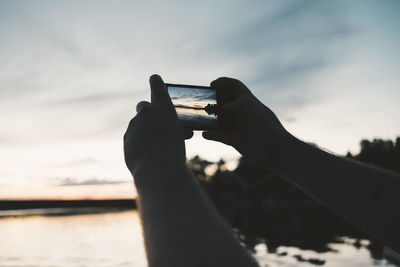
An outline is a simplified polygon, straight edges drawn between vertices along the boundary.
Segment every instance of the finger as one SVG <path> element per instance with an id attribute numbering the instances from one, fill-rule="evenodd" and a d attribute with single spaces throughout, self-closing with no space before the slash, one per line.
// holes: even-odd
<path id="1" fill-rule="evenodd" d="M 134 117 L 130 120 L 130 121 L 123 137 L 124 142 L 128 137 L 129 136 L 130 130 L 133 126 L 133 124 L 134 124 L 136 120 L 136 116 Z"/>
<path id="2" fill-rule="evenodd" d="M 193 130 L 187 128 L 183 128 L 183 131 L 185 140 L 192 138 L 194 134 L 193 131 Z"/>
<path id="3" fill-rule="evenodd" d="M 247 87 L 240 81 L 236 79 L 225 77 L 221 77 L 211 82 L 210 87 L 216 90 L 217 94 L 217 103 L 223 106 L 227 103 L 234 101 L 237 98 L 243 95 L 249 96 L 255 102 L 263 105 L 261 101 L 257 99 Z"/>
<path id="4" fill-rule="evenodd" d="M 168 94 L 166 86 L 160 76 L 156 74 L 155 74 L 150 77 L 151 97 L 151 102 L 157 105 L 162 105 L 171 106 L 172 108 L 172 103 Z"/>
<path id="5" fill-rule="evenodd" d="M 202 134 L 203 138 L 214 141 L 221 142 L 228 145 L 231 145 L 230 139 L 229 139 L 228 135 L 223 132 L 219 131 L 204 131 Z"/>
<path id="6" fill-rule="evenodd" d="M 150 108 L 151 104 L 149 102 L 145 101 L 143 101 L 139 102 L 136 106 L 136 111 L 138 114 L 145 111 L 146 109 Z"/>
<path id="7" fill-rule="evenodd" d="M 222 112 L 226 113 L 226 112 L 230 113 L 241 112 L 241 111 L 245 113 L 247 111 L 250 109 L 256 104 L 250 97 L 246 95 L 242 95 L 242 96 L 236 99 L 235 101 L 228 103 L 222 107 Z"/>
<path id="8" fill-rule="evenodd" d="M 128 125 L 128 129 L 132 127 L 132 126 L 135 122 L 137 118 L 136 116 L 134 117 L 130 120 L 130 121 Z"/>
<path id="9" fill-rule="evenodd" d="M 221 77 L 211 82 L 210 86 L 218 91 L 223 94 L 228 94 L 232 95 L 233 98 L 236 98 L 242 95 L 252 95 L 251 91 L 240 81 L 236 79 L 225 77 Z"/>

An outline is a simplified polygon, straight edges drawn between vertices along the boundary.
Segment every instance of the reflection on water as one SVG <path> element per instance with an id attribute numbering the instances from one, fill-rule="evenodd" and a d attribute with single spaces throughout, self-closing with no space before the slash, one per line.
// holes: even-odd
<path id="1" fill-rule="evenodd" d="M 342 244 L 328 244 L 332 249 L 332 251 L 321 253 L 310 250 L 306 251 L 293 247 L 281 247 L 274 253 L 267 253 L 267 248 L 264 243 L 256 246 L 256 257 L 261 266 L 275 267 L 282 266 L 310 266 L 339 267 L 343 266 L 344 267 L 348 266 L 355 267 L 378 266 L 391 266 L 395 267 L 395 265 L 388 263 L 387 260 L 375 260 L 371 258 L 370 253 L 365 247 L 357 248 L 350 244 L 352 242 L 346 242 Z M 348 238 L 343 238 L 344 240 L 348 240 Z"/>
<path id="2" fill-rule="evenodd" d="M 0 266 L 101 266 L 147 266 L 137 211 L 125 211 L 114 213 L 49 217 L 37 216 L 0 219 Z"/>
<path id="3" fill-rule="evenodd" d="M 183 124 L 185 126 L 189 128 L 196 128 L 200 129 L 205 128 L 210 128 L 208 129 L 215 128 L 217 125 L 217 116 L 212 114 L 208 114 L 204 109 L 196 109 L 182 108 L 176 107 L 176 110 L 179 118 Z"/>
<path id="4" fill-rule="evenodd" d="M 0 219 L 0 266 L 140 266 L 147 266 L 143 244 L 139 219 L 136 211 L 130 211 L 68 216 L 44 216 L 12 217 Z M 318 258 L 324 266 L 395 266 L 389 264 L 384 260 L 373 260 L 365 247 L 355 248 L 350 241 L 342 244 L 330 244 L 333 250 L 328 252 L 322 253 L 301 250 L 294 247 L 279 247 L 275 253 L 268 253 L 265 244 L 255 246 L 255 256 L 261 266 L 315 266 L 308 262 L 297 259 L 309 259 Z"/>

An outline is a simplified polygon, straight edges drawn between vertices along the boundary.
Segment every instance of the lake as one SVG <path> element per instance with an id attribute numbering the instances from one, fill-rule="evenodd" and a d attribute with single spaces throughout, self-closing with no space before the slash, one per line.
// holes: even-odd
<path id="1" fill-rule="evenodd" d="M 205 110 L 201 109 L 196 109 L 184 108 L 176 107 L 177 114 L 179 119 L 184 126 L 189 128 L 198 129 L 209 129 L 216 128 L 217 126 L 217 116 L 208 114 Z"/>
<path id="2" fill-rule="evenodd" d="M 56 216 L 53 212 L 46 216 L 35 216 L 15 217 L 4 217 L 0 219 L 0 266 L 139 266 L 147 266 L 139 217 L 136 210 L 91 214 L 65 215 L 70 213 L 64 212 L 62 216 Z M 303 262 L 296 259 L 296 255 L 301 255 L 302 258 L 316 258 L 325 261 L 324 266 L 396 266 L 390 264 L 385 260 L 373 260 L 370 256 L 368 250 L 362 247 L 358 249 L 350 244 L 351 240 L 342 244 L 334 244 L 330 245 L 338 252 L 317 253 L 312 251 L 302 251 L 293 247 L 279 247 L 277 253 L 268 253 L 265 245 L 261 244 L 256 246 L 255 256 L 261 266 L 317 266 L 308 262 Z"/>

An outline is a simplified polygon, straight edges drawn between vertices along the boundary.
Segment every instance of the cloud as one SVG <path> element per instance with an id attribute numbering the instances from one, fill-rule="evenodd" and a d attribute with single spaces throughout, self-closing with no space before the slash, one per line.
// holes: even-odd
<path id="1" fill-rule="evenodd" d="M 86 158 L 73 159 L 75 160 L 67 161 L 62 163 L 58 163 L 54 165 L 57 167 L 61 166 L 76 167 L 80 166 L 97 164 L 100 162 L 94 157 L 84 157 Z"/>
<path id="2" fill-rule="evenodd" d="M 122 1 L 117 4 L 106 1 L 62 3 L 39 2 L 34 5 L 27 1 L 24 5 L 3 1 L 0 22 L 0 39 L 7 35 L 7 41 L 0 43 L 0 57 L 5 59 L 0 62 L 0 120 L 4 122 L 0 128 L 1 136 L 0 143 L 11 145 L 39 144 L 64 140 L 93 139 L 101 135 L 116 138 L 122 132 L 130 118 L 134 115 L 134 106 L 138 101 L 148 99 L 149 92 L 147 84 L 148 75 L 155 71 L 165 75 L 166 81 L 199 84 L 207 84 L 213 79 L 226 74 L 243 80 L 258 97 L 273 108 L 290 111 L 322 100 L 316 88 L 309 86 L 311 79 L 347 56 L 337 55 L 336 46 L 348 39 L 356 31 L 349 19 L 347 8 L 343 1 L 301 1 L 273 1 L 250 4 L 245 2 L 189 3 L 173 2 L 166 4 L 160 2 L 156 10 L 153 5 L 141 5 Z"/>
<path id="3" fill-rule="evenodd" d="M 122 181 L 108 180 L 93 178 L 95 179 L 90 179 L 82 181 L 77 181 L 76 179 L 70 178 L 65 178 L 57 185 L 60 186 L 76 186 L 95 185 L 113 185 L 118 184 L 127 183 L 126 181 Z"/>
<path id="4" fill-rule="evenodd" d="M 322 114 L 317 107 L 309 117 L 299 113 L 319 102 L 332 103 L 338 96 L 347 94 L 346 99 L 336 102 L 360 105 L 359 98 L 349 96 L 345 90 L 352 90 L 353 83 L 334 84 L 341 78 L 359 82 L 359 87 L 364 89 L 357 96 L 366 96 L 364 88 L 375 85 L 365 82 L 370 74 L 354 69 L 351 77 L 336 77 L 342 68 L 358 65 L 376 65 L 371 56 L 384 55 L 386 49 L 364 51 L 363 61 L 352 60 L 353 51 L 378 42 L 387 34 L 372 35 L 359 39 L 360 26 L 367 21 L 374 27 L 387 20 L 378 20 L 374 13 L 362 9 L 368 4 L 345 1 L 291 1 L 279 0 L 249 2 L 230 1 L 175 1 L 139 4 L 135 1 L 78 1 L 60 2 L 42 1 L 32 2 L 0 1 L 0 144 L 17 153 L 15 158 L 3 152 L 4 164 L 18 166 L 11 171 L 13 175 L 25 177 L 19 165 L 20 157 L 32 162 L 39 160 L 44 165 L 31 173 L 37 177 L 114 177 L 122 180 L 109 171 L 123 167 L 121 138 L 129 120 L 135 113 L 135 104 L 141 100 L 149 100 L 148 76 L 158 71 L 167 82 L 207 85 L 211 80 L 221 76 L 230 76 L 243 80 L 256 95 L 282 118 L 296 126 L 306 118 L 319 123 L 326 121 L 327 117 L 317 120 L 315 114 Z M 106 179 L 76 180 L 71 178 L 62 185 L 115 183 Z M 84 157 L 96 159 L 100 156 L 99 162 L 72 160 Z M 392 110 L 396 110 L 395 97 L 390 97 Z M 44 172 L 49 165 L 57 174 Z M 381 77 L 376 88 L 384 88 Z M 89 173 L 85 173 L 85 164 L 92 167 Z M 396 75 L 397 62 L 390 69 Z M 72 165 L 57 166 L 69 160 Z M 30 149 L 34 152 L 32 157 L 25 154 Z M 206 149 L 205 155 L 217 153 Z M 378 73 L 387 74 L 387 68 Z M 104 162 L 113 162 L 105 167 Z M 203 145 L 196 147 L 196 153 Z"/>
<path id="5" fill-rule="evenodd" d="M 193 34 L 188 36 L 189 48 L 180 50 L 178 63 L 184 66 L 192 66 L 188 69 L 194 71 L 193 67 L 200 66 L 202 75 L 207 75 L 209 69 L 214 69 L 217 76 L 232 76 L 243 80 L 264 102 L 268 99 L 268 104 L 284 109 L 291 110 L 324 100 L 319 95 L 320 88 L 309 86 L 315 78 L 331 68 L 338 67 L 351 57 L 354 46 L 348 45 L 361 31 L 360 27 L 351 20 L 352 5 L 342 1 L 329 2 L 325 1 L 301 1 L 272 1 L 250 5 L 232 4 L 225 8 L 229 11 L 222 12 L 218 19 L 211 18 L 212 24 L 206 22 L 201 26 L 193 30 Z M 176 55 L 176 48 L 173 47 L 167 57 Z M 221 11 L 218 6 L 217 13 Z"/>
<path id="6" fill-rule="evenodd" d="M 129 120 L 135 114 L 135 103 L 149 98 L 148 75 L 155 71 L 165 75 L 166 81 L 182 83 L 205 84 L 218 76 L 229 75 L 243 80 L 260 99 L 274 109 L 285 110 L 284 116 L 290 117 L 293 110 L 322 100 L 317 89 L 308 86 L 311 79 L 346 56 L 336 54 L 335 46 L 349 38 L 356 29 L 348 20 L 348 12 L 342 1 L 303 1 L 274 1 L 253 3 L 225 1 L 193 3 L 171 2 L 167 4 L 160 2 L 157 9 L 152 4 L 139 5 L 133 2 L 110 2 L 106 1 L 62 3 L 46 2 L 16 4 L 12 1 L 2 1 L 0 11 L 0 43 L 0 103 L 0 143 L 9 146 L 24 148 L 28 145 L 43 145 L 68 141 L 101 139 L 103 143 L 113 140 L 119 140 Z"/>
<path id="7" fill-rule="evenodd" d="M 284 2 L 271 11 L 262 13 L 246 22 L 242 27 L 234 30 L 220 41 L 225 44 L 224 48 L 229 49 L 231 54 L 244 57 L 250 66 L 253 73 L 248 73 L 249 83 L 260 84 L 266 83 L 280 85 L 279 89 L 286 89 L 287 85 L 296 84 L 305 81 L 326 67 L 337 62 L 335 46 L 347 40 L 357 33 L 357 29 L 350 21 L 346 10 L 341 3 L 313 1 L 296 1 L 292 2 Z"/>

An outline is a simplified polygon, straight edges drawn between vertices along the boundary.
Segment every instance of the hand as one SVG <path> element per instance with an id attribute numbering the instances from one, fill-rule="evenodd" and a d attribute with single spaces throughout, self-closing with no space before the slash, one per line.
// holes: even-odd
<path id="1" fill-rule="evenodd" d="M 219 118 L 220 124 L 224 126 L 221 130 L 216 130 L 203 132 L 203 137 L 207 139 L 221 142 L 232 146 L 246 158 L 255 163 L 274 171 L 278 169 L 278 165 L 284 158 L 289 142 L 294 138 L 284 128 L 274 113 L 257 99 L 244 84 L 237 80 L 229 78 L 219 78 L 211 83 L 211 87 L 217 91 L 217 102 L 223 106 Z"/>
<path id="2" fill-rule="evenodd" d="M 163 165 L 173 162 L 178 164 L 185 163 L 185 149 L 184 138 L 189 138 L 193 135 L 193 131 L 183 130 L 178 120 L 176 112 L 173 106 L 164 83 L 161 77 L 157 75 L 150 76 L 151 98 L 151 103 L 144 101 L 138 103 L 136 107 L 137 115 L 131 120 L 124 136 L 124 149 L 125 161 L 128 168 L 137 181 L 136 173 L 143 168 L 158 168 L 162 169 Z"/>

